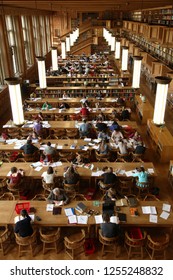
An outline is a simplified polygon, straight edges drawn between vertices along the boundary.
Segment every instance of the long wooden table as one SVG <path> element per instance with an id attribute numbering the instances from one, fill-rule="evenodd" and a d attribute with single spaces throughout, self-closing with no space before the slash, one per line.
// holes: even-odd
<path id="1" fill-rule="evenodd" d="M 49 98 L 44 98 L 38 97 L 40 98 L 34 98 L 26 99 L 25 101 L 32 107 L 39 106 L 37 105 L 42 106 L 46 101 L 54 107 L 58 107 L 61 103 L 68 103 L 70 107 L 74 106 L 77 104 L 81 104 L 82 98 L 77 97 L 75 98 L 55 98 L 47 97 Z M 103 99 L 95 98 L 87 98 L 88 102 L 89 102 L 91 107 L 95 107 L 95 103 L 100 103 L 101 106 L 106 103 L 107 107 L 111 106 L 112 107 L 119 107 L 119 105 L 117 102 L 118 99 L 116 98 L 112 98 L 106 97 L 108 98 L 101 98 Z"/>
<path id="2" fill-rule="evenodd" d="M 61 128 L 70 129 L 78 128 L 81 123 L 80 121 L 76 123 L 76 121 L 49 121 L 48 124 L 50 129 L 58 128 L 63 129 Z M 121 127 L 125 129 L 126 128 L 130 127 L 134 129 L 138 129 L 138 126 L 136 122 L 134 121 L 118 121 L 118 123 Z M 10 131 L 10 129 L 19 128 L 9 121 L 4 125 L 3 124 L 3 128 L 8 128 Z M 26 119 L 25 123 L 26 122 L 21 128 L 23 129 L 24 128 L 28 129 L 29 128 L 33 128 L 33 121 L 29 121 L 29 123 Z M 112 121 L 105 121 L 109 127 L 112 123 Z M 42 122 L 44 127 L 46 126 L 44 122 Z M 97 123 L 95 122 L 91 122 L 95 125 Z"/>
<path id="3" fill-rule="evenodd" d="M 97 172 L 98 170 L 102 171 L 103 168 L 107 166 L 108 167 L 112 167 L 114 172 L 116 172 L 117 176 L 121 178 L 127 177 L 123 172 L 123 174 L 119 171 L 123 170 L 128 171 L 135 170 L 136 168 L 142 166 L 140 162 L 109 162 L 93 162 L 94 167 L 91 171 L 87 166 L 87 164 L 84 168 L 83 166 L 78 166 L 77 168 L 79 175 L 80 173 L 81 178 L 98 178 L 102 175 L 101 174 L 99 175 L 95 173 L 93 175 L 93 172 Z M 29 162 L 24 163 L 18 162 L 6 163 L 4 162 L 0 168 L 0 178 L 6 178 L 11 168 L 11 167 L 16 166 L 18 169 L 21 168 L 23 169 L 25 173 L 25 177 L 27 177 L 35 179 L 41 179 L 42 173 L 47 170 L 48 166 L 42 166 L 42 168 L 40 171 L 36 171 Z M 70 163 L 62 163 L 61 162 L 59 166 L 54 166 L 55 164 L 54 162 L 53 165 L 55 172 L 55 176 L 59 177 L 63 177 L 64 169 L 65 167 L 70 166 Z M 157 176 L 157 172 L 152 162 L 144 162 L 142 165 L 144 166 L 145 170 L 152 169 L 154 170 L 154 173 L 150 175 L 153 177 Z"/>
<path id="4" fill-rule="evenodd" d="M 62 206 L 62 210 L 60 215 L 54 215 L 50 212 L 46 211 L 46 206 L 48 202 L 44 201 L 7 201 L 0 201 L 0 217 L 0 224 L 9 224 L 14 225 L 14 219 L 17 215 L 15 209 L 16 203 L 30 202 L 30 207 L 35 207 L 35 215 L 40 217 L 42 221 L 34 221 L 35 226 L 59 226 L 72 227 L 77 226 L 90 228 L 93 224 L 95 226 L 99 226 L 99 224 L 96 225 L 95 218 L 95 214 L 88 217 L 88 224 L 70 224 L 66 215 L 65 216 L 64 208 L 73 207 L 74 209 L 79 201 L 71 201 L 67 206 Z M 133 218 L 130 214 L 129 207 L 127 206 L 121 207 L 121 212 L 126 214 L 127 219 L 127 223 L 121 223 L 122 226 L 126 227 L 130 226 L 151 227 L 165 227 L 172 228 L 173 224 L 173 212 L 171 211 L 169 216 L 167 220 L 160 217 L 162 210 L 163 203 L 170 203 L 166 201 L 140 201 L 138 207 L 139 216 Z M 158 219 L 158 223 L 153 223 L 149 221 L 149 214 L 143 214 L 141 206 L 155 206 L 157 211 Z M 98 213 L 102 214 L 102 202 L 99 203 L 99 206 L 95 206 L 94 201 L 84 201 L 84 203 L 87 207 L 87 208 L 95 211 Z M 81 215 L 76 210 L 76 215 Z M 116 216 L 116 211 L 115 214 Z"/>

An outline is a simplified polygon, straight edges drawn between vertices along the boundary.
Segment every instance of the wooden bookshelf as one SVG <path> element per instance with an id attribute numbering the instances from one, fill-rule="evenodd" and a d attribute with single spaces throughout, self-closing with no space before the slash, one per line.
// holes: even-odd
<path id="1" fill-rule="evenodd" d="M 147 132 L 151 139 L 153 147 L 160 162 L 165 162 L 163 163 L 169 162 L 172 158 L 173 160 L 173 137 L 169 131 L 166 127 L 167 126 L 162 127 L 156 126 L 151 119 L 148 119 L 147 124 Z"/>
<path id="2" fill-rule="evenodd" d="M 149 102 L 147 98 L 144 103 L 139 95 L 135 95 L 135 102 L 134 100 L 135 107 L 137 114 L 139 120 L 141 124 L 147 124 L 147 120 L 152 118 L 153 116 L 153 112 L 154 112 L 153 108 Z"/>

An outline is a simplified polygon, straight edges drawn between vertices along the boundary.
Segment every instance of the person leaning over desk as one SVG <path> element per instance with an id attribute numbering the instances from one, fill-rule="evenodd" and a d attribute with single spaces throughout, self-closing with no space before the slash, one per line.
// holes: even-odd
<path id="1" fill-rule="evenodd" d="M 24 209 L 22 209 L 20 213 L 23 219 L 19 221 L 15 224 L 14 231 L 14 232 L 19 234 L 21 237 L 25 237 L 30 236 L 33 234 L 33 229 L 31 225 L 31 218 L 28 214 L 28 212 Z"/>
<path id="2" fill-rule="evenodd" d="M 121 231 L 120 229 L 120 225 L 115 223 L 110 222 L 110 217 L 108 213 L 103 213 L 102 217 L 103 219 L 103 223 L 100 224 L 101 231 L 103 236 L 109 238 L 115 237 L 120 235 Z"/>
<path id="3" fill-rule="evenodd" d="M 50 193 L 47 198 L 47 201 L 48 199 L 49 203 L 53 203 L 58 204 L 60 201 L 63 202 L 63 206 L 64 205 L 68 204 L 70 199 L 69 198 L 64 190 L 60 188 L 54 188 Z"/>

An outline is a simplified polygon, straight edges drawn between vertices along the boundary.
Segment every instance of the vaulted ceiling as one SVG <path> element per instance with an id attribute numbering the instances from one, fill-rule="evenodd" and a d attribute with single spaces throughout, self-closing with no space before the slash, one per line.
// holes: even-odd
<path id="1" fill-rule="evenodd" d="M 18 0 L 0 0 L 0 4 L 12 6 L 17 7 L 22 7 L 32 9 L 37 9 L 53 11 L 70 11 L 70 10 L 78 12 L 96 12 L 100 11 L 113 10 L 128 11 L 146 9 L 150 9 L 158 7 L 163 7 L 169 5 L 173 5 L 173 0 L 53 0 L 49 1 L 45 0 L 28 0 L 24 1 Z"/>

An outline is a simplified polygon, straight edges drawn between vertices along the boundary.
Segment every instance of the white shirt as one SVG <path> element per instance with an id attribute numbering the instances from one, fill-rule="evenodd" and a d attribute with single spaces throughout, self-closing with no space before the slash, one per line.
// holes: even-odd
<path id="1" fill-rule="evenodd" d="M 47 171 L 45 171 L 42 175 L 43 178 L 46 183 L 46 184 L 50 184 L 54 183 L 54 173 L 52 174 L 47 174 Z"/>

